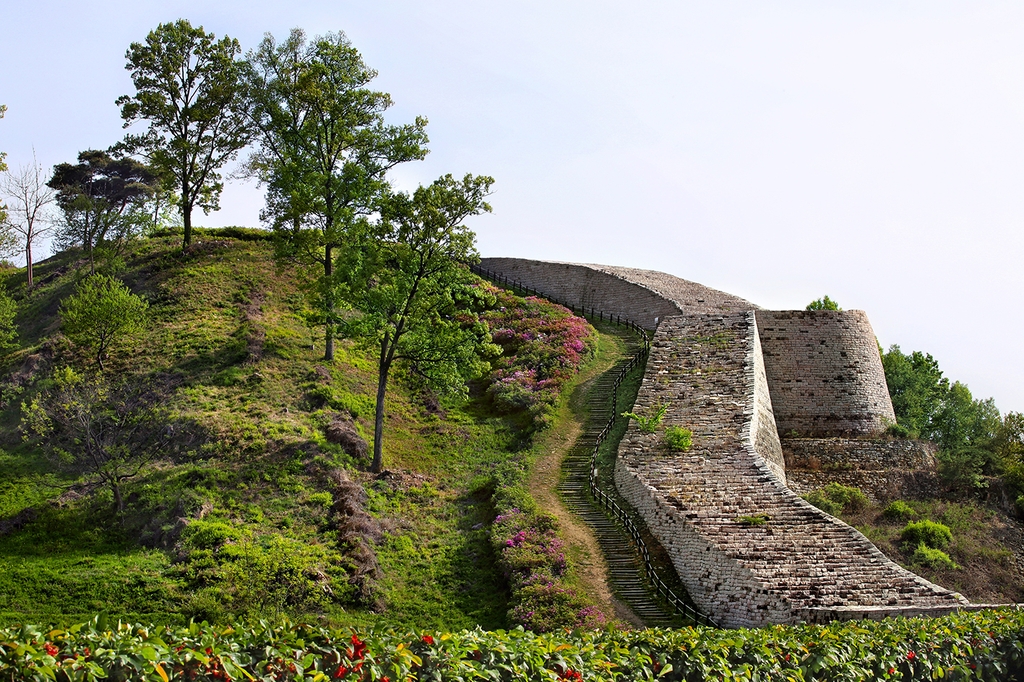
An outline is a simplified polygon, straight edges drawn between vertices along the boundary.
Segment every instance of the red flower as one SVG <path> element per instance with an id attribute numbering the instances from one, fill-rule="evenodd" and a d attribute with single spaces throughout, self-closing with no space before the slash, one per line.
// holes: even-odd
<path id="1" fill-rule="evenodd" d="M 907 658 L 908 660 L 912 660 L 914 659 L 916 655 L 914 651 L 909 651 L 907 654 Z"/>
<path id="2" fill-rule="evenodd" d="M 339 666 L 332 677 L 336 678 L 340 678 L 346 675 L 350 670 L 344 666 Z"/>
<path id="3" fill-rule="evenodd" d="M 49 642 L 46 642 L 43 647 L 47 654 L 55 657 L 59 651 L 58 647 L 57 647 Z"/>
<path id="4" fill-rule="evenodd" d="M 382 676 L 380 679 L 380 682 L 390 682 L 390 678 L 386 676 Z"/>
<path id="5" fill-rule="evenodd" d="M 205 647 L 205 652 L 208 656 L 211 655 L 212 655 L 212 649 L 211 647 L 207 647 L 206 649 Z"/>
<path id="6" fill-rule="evenodd" d="M 894 674 L 896 670 L 894 667 L 890 667 L 887 673 L 891 675 Z"/>
<path id="7" fill-rule="evenodd" d="M 428 645 L 433 645 L 436 643 L 435 642 L 434 638 L 430 635 L 425 635 L 421 637 L 422 641 L 422 642 Z"/>

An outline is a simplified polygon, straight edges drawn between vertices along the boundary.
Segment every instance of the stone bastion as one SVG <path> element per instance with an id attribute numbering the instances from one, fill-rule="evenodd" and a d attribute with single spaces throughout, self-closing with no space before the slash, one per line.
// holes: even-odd
<path id="1" fill-rule="evenodd" d="M 871 440 L 895 420 L 875 337 L 863 311 L 768 311 L 738 297 L 660 272 L 628 268 L 507 258 L 483 258 L 481 267 L 561 301 L 625 317 L 656 332 L 634 411 L 644 413 L 668 405 L 659 433 L 643 434 L 632 423 L 620 445 L 614 482 L 665 548 L 695 604 L 723 626 L 736 627 L 896 615 L 938 614 L 978 606 L 892 563 L 858 531 L 802 500 L 787 484 L 787 460 L 799 463 L 801 473 L 875 463 L 874 470 L 906 470 L 929 466 L 928 455 L 914 448 L 893 447 Z M 671 452 L 663 443 L 663 429 L 676 424 L 693 430 L 693 449 L 684 453 Z"/>

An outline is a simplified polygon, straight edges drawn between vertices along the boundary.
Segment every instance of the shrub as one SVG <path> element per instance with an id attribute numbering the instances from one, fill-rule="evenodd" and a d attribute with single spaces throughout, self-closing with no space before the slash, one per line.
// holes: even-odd
<path id="1" fill-rule="evenodd" d="M 817 490 L 810 493 L 803 495 L 803 499 L 823 511 L 833 516 L 838 516 L 842 511 L 842 505 L 835 502 L 825 495 L 822 490 Z"/>
<path id="2" fill-rule="evenodd" d="M 671 426 L 666 429 L 665 436 L 665 441 L 671 450 L 681 452 L 685 452 L 690 450 L 692 446 L 692 431 L 688 428 L 676 426 Z"/>
<path id="3" fill-rule="evenodd" d="M 911 558 L 913 564 L 926 566 L 933 569 L 943 569 L 954 570 L 960 567 L 942 550 L 929 547 L 922 542 L 918 544 Z"/>
<path id="4" fill-rule="evenodd" d="M 910 437 L 911 433 L 909 429 L 897 423 L 892 423 L 886 430 L 887 434 L 895 438 L 905 439 Z"/>
<path id="5" fill-rule="evenodd" d="M 867 506 L 868 500 L 866 496 L 859 488 L 847 486 L 833 482 L 828 484 L 823 488 L 803 496 L 803 498 L 826 513 L 836 516 L 844 512 L 858 511 Z"/>
<path id="6" fill-rule="evenodd" d="M 908 523 L 901 532 L 901 540 L 908 545 L 917 545 L 921 543 L 933 549 L 942 549 L 948 546 L 952 540 L 952 533 L 948 526 L 926 519 L 921 521 Z"/>
<path id="7" fill-rule="evenodd" d="M 587 598 L 565 584 L 566 560 L 563 541 L 557 536 L 557 521 L 550 514 L 530 513 L 515 508 L 496 517 L 492 531 L 492 543 L 498 556 L 498 562 L 508 579 L 512 593 L 508 615 L 512 622 L 536 632 L 548 632 L 564 628 L 594 628 L 604 624 L 605 616 L 588 602 Z"/>
<path id="8" fill-rule="evenodd" d="M 916 513 L 910 505 L 901 500 L 895 500 L 885 507 L 882 513 L 885 518 L 894 521 L 908 521 L 916 516 Z"/>
<path id="9" fill-rule="evenodd" d="M 637 425 L 641 432 L 646 433 L 654 433 L 664 417 L 668 409 L 668 404 L 658 404 L 653 406 L 651 414 L 646 416 L 631 412 L 623 412 L 621 415 L 637 422 Z"/>
<path id="10" fill-rule="evenodd" d="M 99 368 L 103 369 L 103 361 L 111 347 L 135 336 L 146 327 L 148 304 L 128 289 L 123 283 L 107 275 L 95 274 L 84 279 L 78 286 L 74 294 L 62 301 L 60 308 L 62 328 L 66 336 L 76 344 L 86 347 L 93 351 Z"/>
<path id="11" fill-rule="evenodd" d="M 571 313 L 568 309 L 536 297 L 522 298 L 487 284 L 480 284 L 480 288 L 494 297 L 494 309 L 480 315 L 489 326 L 493 343 L 501 348 L 502 354 L 493 364 L 493 370 L 487 378 L 487 391 L 498 410 L 510 413 L 522 413 L 528 416 L 533 429 L 543 428 L 550 420 L 549 414 L 565 384 L 596 351 L 596 336 L 586 320 Z"/>
<path id="12" fill-rule="evenodd" d="M 806 311 L 816 311 L 823 310 L 840 311 L 842 310 L 836 302 L 829 298 L 826 294 L 824 297 L 814 300 L 806 306 Z"/>

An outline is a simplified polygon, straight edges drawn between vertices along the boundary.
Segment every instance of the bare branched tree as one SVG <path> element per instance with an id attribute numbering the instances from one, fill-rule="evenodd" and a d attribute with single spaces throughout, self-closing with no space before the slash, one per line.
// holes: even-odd
<path id="1" fill-rule="evenodd" d="M 51 231 L 53 223 L 46 209 L 55 202 L 55 191 L 46 185 L 47 179 L 33 153 L 33 162 L 3 176 L 0 182 L 0 191 L 8 200 L 7 208 L 8 218 L 3 227 L 4 231 L 17 241 L 18 247 L 25 254 L 27 269 L 27 286 L 30 291 L 33 287 L 33 246 L 37 245 L 40 239 Z"/>

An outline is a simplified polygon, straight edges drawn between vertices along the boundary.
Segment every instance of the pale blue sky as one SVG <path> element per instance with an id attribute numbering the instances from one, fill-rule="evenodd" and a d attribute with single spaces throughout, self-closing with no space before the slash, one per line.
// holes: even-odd
<path id="1" fill-rule="evenodd" d="M 253 48 L 266 30 L 282 37 L 296 25 L 313 34 L 342 29 L 380 75 L 375 85 L 394 96 L 393 122 L 428 116 L 432 152 L 426 161 L 399 170 L 395 182 L 409 188 L 446 172 L 494 175 L 493 215 L 475 219 L 481 253 L 641 267 L 662 270 L 743 296 L 768 308 L 800 308 L 823 294 L 867 312 L 882 343 L 932 352 L 948 376 L 968 383 L 976 397 L 994 396 L 1001 410 L 1024 411 L 1024 324 L 1019 313 L 1024 274 L 1024 4 L 968 2 L 397 2 L 70 2 L 7 3 L 0 32 L 0 101 L 10 108 L 0 127 L 0 146 L 13 166 L 29 161 L 33 145 L 42 164 L 71 161 L 80 149 L 109 146 L 123 134 L 114 98 L 133 91 L 124 64 L 124 50 L 161 22 L 183 17 Z M 234 183 L 224 194 L 221 213 L 196 218 L 201 225 L 256 224 L 263 197 L 254 187 Z"/>

